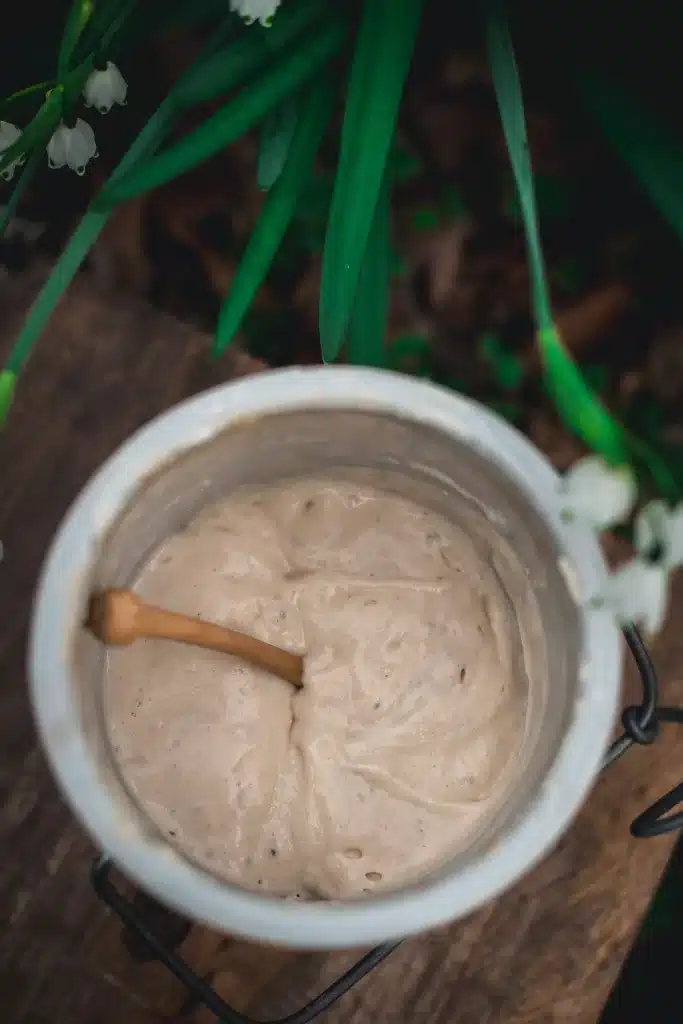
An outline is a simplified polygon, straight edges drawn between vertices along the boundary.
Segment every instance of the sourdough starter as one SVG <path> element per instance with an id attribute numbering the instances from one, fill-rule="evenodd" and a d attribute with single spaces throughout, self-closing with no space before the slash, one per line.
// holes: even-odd
<path id="1" fill-rule="evenodd" d="M 301 480 L 258 491 L 244 490 L 204 510 L 187 528 L 162 544 L 135 583 L 141 597 L 169 609 L 223 623 L 306 656 L 303 690 L 230 657 L 167 641 L 145 640 L 108 653 L 105 700 L 109 735 L 125 782 L 143 809 L 176 847 L 212 872 L 248 888 L 295 898 L 351 898 L 416 881 L 465 848 L 500 804 L 515 768 L 525 724 L 527 688 L 516 618 L 494 569 L 464 531 L 435 513 L 388 492 L 334 478 Z"/>

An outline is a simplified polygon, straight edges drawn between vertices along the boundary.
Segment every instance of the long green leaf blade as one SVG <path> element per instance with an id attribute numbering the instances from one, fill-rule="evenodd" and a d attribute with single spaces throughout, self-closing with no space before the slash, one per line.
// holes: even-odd
<path id="1" fill-rule="evenodd" d="M 273 61 L 274 51 L 283 49 L 293 43 L 317 22 L 327 17 L 325 7 L 319 0 L 303 0 L 299 4 L 286 5 L 277 13 L 272 28 L 264 28 L 259 25 L 253 25 L 244 37 L 199 63 L 179 84 L 176 90 L 176 101 L 183 108 L 208 101 L 239 87 Z"/>
<path id="2" fill-rule="evenodd" d="M 262 126 L 257 161 L 257 182 L 260 189 L 269 190 L 275 183 L 282 172 L 297 124 L 299 105 L 295 96 L 286 100 L 267 117 Z"/>
<path id="3" fill-rule="evenodd" d="M 317 83 L 304 98 L 294 134 L 282 172 L 269 194 L 258 221 L 251 236 L 220 314 L 213 351 L 215 356 L 221 355 L 235 336 L 246 312 L 265 277 L 294 213 L 298 202 L 312 174 L 315 157 L 321 143 L 331 114 L 334 96 L 333 81 L 326 79 L 321 83 Z"/>
<path id="4" fill-rule="evenodd" d="M 320 329 L 323 358 L 328 363 L 337 357 L 346 335 L 352 313 L 356 288 L 393 136 L 399 107 L 414 48 L 420 21 L 421 0 L 365 0 L 350 77 L 342 132 L 339 164 L 333 194 L 323 256 L 320 308 Z"/>
<path id="5" fill-rule="evenodd" d="M 14 393 L 16 385 L 16 376 L 12 371 L 6 370 L 0 373 L 0 430 L 4 423 L 12 403 Z"/>
<path id="6" fill-rule="evenodd" d="M 389 302 L 390 258 L 390 198 L 389 175 L 387 170 L 380 190 L 360 273 L 350 325 L 347 352 L 349 364 L 382 367 L 387 365 L 386 333 Z"/>
<path id="7" fill-rule="evenodd" d="M 537 325 L 537 334 L 549 391 L 565 424 L 611 463 L 619 464 L 627 462 L 627 440 L 623 429 L 589 388 L 563 344 L 554 324 L 541 244 L 531 162 L 529 151 L 523 101 L 514 52 L 503 4 L 498 0 L 489 0 L 486 30 L 488 52 L 503 129 L 518 191 L 526 238 L 532 282 L 532 299 Z"/>
<path id="8" fill-rule="evenodd" d="M 618 155 L 629 167 L 657 209 L 683 239 L 683 148 L 676 143 L 663 123 L 626 89 L 595 74 L 588 74 L 579 79 L 579 90 L 588 108 Z"/>
<path id="9" fill-rule="evenodd" d="M 347 30 L 343 23 L 333 23 L 321 29 L 311 40 L 309 46 L 287 52 L 276 65 L 194 131 L 141 168 L 104 189 L 97 206 L 116 203 L 151 190 L 184 173 L 206 160 L 237 139 L 261 120 L 273 106 L 296 91 L 332 60 L 343 44 Z"/>

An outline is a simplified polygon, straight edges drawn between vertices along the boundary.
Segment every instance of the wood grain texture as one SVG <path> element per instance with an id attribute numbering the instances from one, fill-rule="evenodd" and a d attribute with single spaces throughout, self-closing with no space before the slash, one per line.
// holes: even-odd
<path id="1" fill-rule="evenodd" d="M 177 400 L 253 366 L 238 353 L 216 365 L 210 363 L 206 337 L 146 307 L 96 290 L 82 277 L 71 289 L 42 340 L 20 388 L 7 431 L 0 435 L 0 534 L 6 553 L 0 568 L 0 923 L 0 966 L 3 1021 L 31 1024 L 137 1024 L 180 1013 L 185 993 L 160 965 L 135 962 L 121 943 L 121 927 L 93 896 L 87 875 L 95 851 L 58 796 L 36 742 L 28 704 L 24 669 L 27 619 L 41 561 L 60 518 L 89 475 L 133 429 Z M 466 921 L 405 944 L 325 1016 L 325 1024 L 427 1021 L 437 1024 L 594 1024 L 671 852 L 672 838 L 635 842 L 627 833 L 631 817 L 681 778 L 683 731 L 667 727 L 655 748 L 634 751 L 604 775 L 561 846 L 510 893 Z M 215 978 L 218 989 L 239 1008 L 265 1018 L 285 1013 L 311 997 L 353 962 L 354 954 L 296 954 L 255 947 L 193 928 L 182 947 L 189 960 Z M 0 360 L 4 357 L 37 284 L 36 280 L 0 280 Z M 683 703 L 683 636 L 670 624 L 656 650 L 666 701 Z M 676 587 L 671 621 L 681 620 L 683 588 Z M 197 1010 L 176 1019 L 209 1024 L 211 1016 Z"/>

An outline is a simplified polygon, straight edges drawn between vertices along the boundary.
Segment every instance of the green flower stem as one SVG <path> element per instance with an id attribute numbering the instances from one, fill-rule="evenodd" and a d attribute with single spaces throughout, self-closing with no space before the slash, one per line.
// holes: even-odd
<path id="1" fill-rule="evenodd" d="M 82 33 L 93 14 L 95 6 L 94 0 L 73 0 L 69 14 L 66 21 L 58 56 L 58 64 L 57 77 L 61 82 L 68 72 L 72 56 Z"/>
<path id="2" fill-rule="evenodd" d="M 0 173 L 19 157 L 32 151 L 45 143 L 57 125 L 61 117 L 63 100 L 63 91 L 61 86 L 57 86 L 46 97 L 39 110 L 14 144 L 4 151 L 0 157 Z"/>
<path id="3" fill-rule="evenodd" d="M 35 149 L 22 169 L 18 180 L 7 203 L 0 222 L 0 239 L 4 237 L 5 232 L 9 223 L 14 216 L 24 192 L 35 176 L 42 158 L 43 154 L 41 149 Z"/>
<path id="4" fill-rule="evenodd" d="M 95 210 L 92 206 L 81 221 L 29 311 L 0 379 L 0 429 L 4 424 L 18 375 L 25 365 L 38 338 L 44 329 L 58 302 L 77 272 L 111 214 L 111 209 Z M 172 90 L 131 145 L 108 180 L 114 181 L 156 151 L 168 134 L 176 113 Z M 227 20 L 207 47 L 222 45 Z"/>

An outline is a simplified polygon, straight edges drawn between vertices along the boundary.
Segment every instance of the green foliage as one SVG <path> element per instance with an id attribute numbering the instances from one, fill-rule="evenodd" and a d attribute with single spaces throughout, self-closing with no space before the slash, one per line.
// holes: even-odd
<path id="1" fill-rule="evenodd" d="M 6 370 L 0 373 L 0 429 L 4 423 L 9 412 L 12 402 L 16 384 L 16 374 L 9 370 Z"/>
<path id="2" fill-rule="evenodd" d="M 17 141 L 0 155 L 0 172 L 7 167 L 15 160 L 21 156 L 26 156 L 36 148 L 42 149 L 61 118 L 63 94 L 61 88 L 57 87 L 47 96 L 33 119 L 26 127 Z"/>
<path id="3" fill-rule="evenodd" d="M 300 0 L 294 4 L 286 4 L 278 14 L 272 27 L 267 29 L 257 25 L 250 26 L 249 30 L 228 47 L 224 47 L 210 57 L 198 63 L 176 88 L 176 102 L 184 108 L 208 101 L 232 91 L 243 85 L 277 60 L 281 52 L 294 44 L 304 50 L 311 36 L 305 34 L 318 29 L 321 22 L 334 20 L 333 16 L 326 15 L 326 8 L 317 0 Z"/>
<path id="4" fill-rule="evenodd" d="M 384 367 L 387 363 L 386 335 L 389 292 L 391 243 L 390 238 L 390 177 L 388 168 L 380 189 L 360 272 L 350 324 L 347 351 L 348 363 L 367 366 Z"/>
<path id="5" fill-rule="evenodd" d="M 0 429 L 3 425 L 13 396 L 16 378 L 28 359 L 35 343 L 47 324 L 58 302 L 77 272 L 110 216 L 111 209 L 99 210 L 91 208 L 83 218 L 30 309 L 6 365 L 2 379 L 2 391 L 0 395 Z M 169 131 L 176 113 L 172 91 L 159 107 L 129 148 L 108 181 L 112 182 L 155 152 Z M 224 34 L 219 30 L 214 38 L 208 45 L 209 53 L 214 43 L 220 45 Z"/>
<path id="6" fill-rule="evenodd" d="M 619 465 L 628 461 L 628 449 L 623 429 L 589 388 L 564 346 L 554 325 L 542 251 L 522 94 L 512 43 L 503 6 L 498 0 L 489 0 L 486 29 L 488 53 L 505 137 L 519 196 L 519 203 L 525 231 L 532 283 L 532 299 L 538 330 L 537 334 L 548 389 L 565 424 L 610 463 Z"/>
<path id="7" fill-rule="evenodd" d="M 391 246 L 391 190 L 421 172 L 419 162 L 398 144 L 397 120 L 422 16 L 422 0 L 369 0 L 331 5 L 324 0 L 284 0 L 271 28 L 248 26 L 228 10 L 230 0 L 72 0 L 61 36 L 54 79 L 21 88 L 0 105 L 1 111 L 25 109 L 28 122 L 17 142 L 0 155 L 0 172 L 21 157 L 26 158 L 0 224 L 0 235 L 14 214 L 56 126 L 72 114 L 93 67 L 128 46 L 170 27 L 221 26 L 197 61 L 184 73 L 130 147 L 77 228 L 29 312 L 0 381 L 0 424 L 9 408 L 18 375 L 54 309 L 117 203 L 162 185 L 216 155 L 251 129 L 261 127 L 256 178 L 268 195 L 219 316 L 213 353 L 220 356 L 244 324 L 254 297 L 269 273 L 279 282 L 295 275 L 310 252 L 322 252 L 320 330 L 323 359 L 331 363 L 343 349 L 350 363 L 398 368 L 413 374 L 435 377 L 430 343 L 424 336 L 405 336 L 388 344 L 389 279 L 402 268 Z M 523 223 L 530 267 L 532 300 L 546 388 L 566 425 L 614 465 L 633 459 L 667 498 L 677 499 L 683 477 L 683 456 L 662 441 L 662 430 L 627 407 L 625 428 L 615 420 L 598 396 L 608 388 L 603 367 L 580 372 L 554 326 L 538 218 L 568 217 L 574 199 L 570 185 L 532 173 L 521 88 L 503 0 L 487 0 L 485 28 L 489 59 L 516 190 L 506 212 Z M 594 73 L 579 79 L 580 93 L 617 153 L 624 159 L 667 221 L 683 238 L 683 153 L 663 124 L 648 114 L 634 96 Z M 510 399 L 523 380 L 524 364 L 495 334 L 482 337 L 478 353 L 491 367 L 500 390 L 493 404 L 501 414 L 517 422 L 522 410 Z M 413 226 L 428 232 L 464 218 L 468 212 L 464 197 L 451 182 L 414 214 Z M 336 174 L 314 167 L 335 108 L 336 87 L 348 52 L 349 69 Z M 177 117 L 198 104 L 221 102 L 185 137 L 167 142 Z M 569 291 L 577 288 L 577 267 L 559 267 L 552 282 Z M 463 382 L 451 377 L 439 382 L 464 391 Z M 347 46 L 352 30 L 357 30 L 353 48 Z"/>
<path id="8" fill-rule="evenodd" d="M 275 184 L 283 170 L 296 128 L 299 112 L 299 104 L 298 97 L 291 97 L 287 99 L 268 116 L 262 125 L 257 163 L 257 183 L 261 189 L 268 190 Z"/>
<path id="9" fill-rule="evenodd" d="M 348 86 L 338 168 L 331 204 L 323 257 L 320 305 L 320 330 L 323 359 L 329 363 L 336 359 L 344 342 L 351 318 L 363 260 L 394 134 L 399 106 L 419 27 L 422 0 L 373 0 L 364 2 Z"/>
<path id="10" fill-rule="evenodd" d="M 236 273 L 231 288 L 220 313 L 213 350 L 215 356 L 221 355 L 232 340 L 269 269 L 313 169 L 313 162 L 329 120 L 334 94 L 334 79 L 328 76 L 310 89 L 303 100 L 291 143 L 282 171 L 270 192 Z"/>
<path id="11" fill-rule="evenodd" d="M 299 89 L 332 61 L 345 41 L 347 26 L 344 22 L 336 21 L 320 27 L 307 47 L 286 50 L 279 61 L 195 130 L 142 166 L 122 176 L 107 186 L 98 201 L 99 208 L 111 205 L 153 189 L 186 172 L 205 161 L 236 140 L 261 121 L 270 110 Z"/>
<path id="12" fill-rule="evenodd" d="M 94 0 L 73 0 L 71 8 L 66 22 L 58 56 L 58 65 L 57 74 L 60 81 L 64 78 L 70 67 L 72 57 L 80 37 L 92 15 L 95 5 Z"/>
<path id="13" fill-rule="evenodd" d="M 653 203 L 679 236 L 683 238 L 683 148 L 675 142 L 664 123 L 645 108 L 639 99 L 622 86 L 618 86 L 598 74 L 587 74 L 579 79 L 579 88 L 587 106 L 617 153 L 630 168 Z"/>

